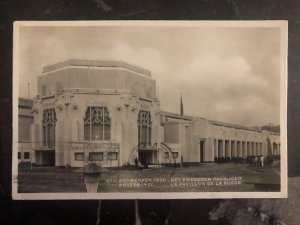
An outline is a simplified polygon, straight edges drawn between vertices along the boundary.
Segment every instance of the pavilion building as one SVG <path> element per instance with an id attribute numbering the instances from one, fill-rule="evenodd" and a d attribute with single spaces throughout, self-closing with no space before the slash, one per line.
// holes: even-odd
<path id="1" fill-rule="evenodd" d="M 126 165 L 134 165 L 137 159 L 144 165 L 156 165 L 177 163 L 196 164 L 208 162 L 215 162 L 222 158 L 243 158 L 254 155 L 280 154 L 280 133 L 257 129 L 179 114 L 161 111 L 160 102 L 156 95 L 156 82 L 151 76 L 151 71 L 119 61 L 77 60 L 70 60 L 53 65 L 45 66 L 42 73 L 38 78 L 38 94 L 33 100 L 31 110 L 32 119 L 30 136 L 31 142 L 30 160 L 37 165 L 82 167 L 87 163 L 94 162 L 104 167 L 118 167 Z"/>

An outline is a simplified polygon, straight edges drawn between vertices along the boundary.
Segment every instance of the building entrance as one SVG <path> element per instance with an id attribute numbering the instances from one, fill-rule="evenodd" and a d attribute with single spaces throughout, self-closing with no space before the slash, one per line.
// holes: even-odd
<path id="1" fill-rule="evenodd" d="M 36 162 L 37 165 L 46 166 L 55 166 L 55 150 L 36 150 L 35 154 Z"/>
<path id="2" fill-rule="evenodd" d="M 139 150 L 138 154 L 139 156 L 139 160 L 142 165 L 152 165 L 157 164 L 157 151 L 155 150 Z"/>
<path id="3" fill-rule="evenodd" d="M 202 140 L 200 142 L 200 162 L 204 162 L 205 147 L 205 142 L 206 141 Z"/>

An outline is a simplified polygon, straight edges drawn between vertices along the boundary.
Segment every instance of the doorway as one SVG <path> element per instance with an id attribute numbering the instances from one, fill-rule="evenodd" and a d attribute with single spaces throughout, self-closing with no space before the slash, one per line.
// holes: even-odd
<path id="1" fill-rule="evenodd" d="M 55 150 L 36 150 L 36 154 L 35 156 L 36 160 L 36 164 L 42 166 L 55 166 Z"/>
<path id="2" fill-rule="evenodd" d="M 139 160 L 142 165 L 152 165 L 157 164 L 157 151 L 153 150 L 139 150 Z"/>
<path id="3" fill-rule="evenodd" d="M 200 162 L 204 162 L 205 160 L 205 140 L 201 140 L 200 143 Z"/>

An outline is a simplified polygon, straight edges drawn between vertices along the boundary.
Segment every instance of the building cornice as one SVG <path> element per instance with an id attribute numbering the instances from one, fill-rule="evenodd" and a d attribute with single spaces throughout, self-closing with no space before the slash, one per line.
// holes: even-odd
<path id="1" fill-rule="evenodd" d="M 47 73 L 56 70 L 67 67 L 74 66 L 99 67 L 107 67 L 124 68 L 134 72 L 142 74 L 148 77 L 151 77 L 151 73 L 150 71 L 140 67 L 126 63 L 121 61 L 113 60 L 95 60 L 75 59 L 71 59 L 69 60 L 50 65 L 44 67 L 43 69 L 43 73 Z"/>

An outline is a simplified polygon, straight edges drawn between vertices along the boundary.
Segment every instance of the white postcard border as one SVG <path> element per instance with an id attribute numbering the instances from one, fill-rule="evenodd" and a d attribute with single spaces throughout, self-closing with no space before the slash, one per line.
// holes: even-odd
<path id="1" fill-rule="evenodd" d="M 13 33 L 13 121 L 12 168 L 12 198 L 18 200 L 44 200 L 75 199 L 164 199 L 204 199 L 227 198 L 286 198 L 288 189 L 287 182 L 287 63 L 288 31 L 287 21 L 270 20 L 264 21 L 18 21 L 14 22 Z M 19 84 L 19 32 L 20 28 L 26 26 L 145 26 L 192 27 L 196 26 L 203 27 L 281 27 L 281 84 L 280 105 L 281 149 L 281 172 L 280 176 L 281 180 L 281 192 L 183 192 L 135 192 L 129 193 L 125 192 L 115 193 L 29 193 L 18 193 L 18 183 L 16 179 L 18 172 L 18 160 L 17 156 L 18 142 L 18 106 Z"/>

